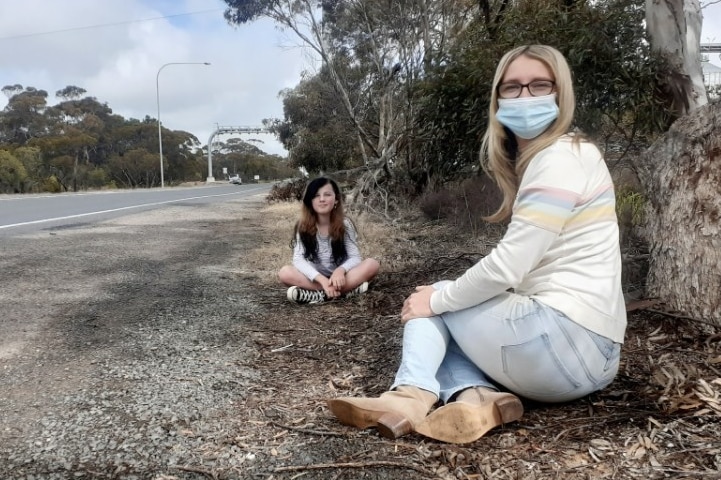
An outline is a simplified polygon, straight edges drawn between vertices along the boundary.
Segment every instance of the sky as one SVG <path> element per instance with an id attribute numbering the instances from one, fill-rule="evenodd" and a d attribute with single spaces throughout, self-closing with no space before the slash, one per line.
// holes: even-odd
<path id="1" fill-rule="evenodd" d="M 50 105 L 57 103 L 55 92 L 69 85 L 80 87 L 124 118 L 158 118 L 158 103 L 162 123 L 167 129 L 189 131 L 205 145 L 218 126 L 260 127 L 265 118 L 284 118 L 279 91 L 297 86 L 304 72 L 315 72 L 317 62 L 307 48 L 302 47 L 294 34 L 281 31 L 267 19 L 236 27 L 227 24 L 222 16 L 227 4 L 218 0 L 0 0 L 0 86 L 20 84 L 48 91 Z M 721 43 L 721 3 L 709 0 L 709 6 L 703 9 L 704 20 L 701 43 Z M 240 138 L 253 143 L 266 152 L 285 156 L 287 152 L 271 134 L 242 134 Z M 710 62 L 721 66 L 721 57 L 711 53 Z M 6 106 L 7 98 L 0 94 L 0 110 Z M 226 141 L 231 137 L 223 135 L 215 138 Z"/>
<path id="2" fill-rule="evenodd" d="M 54 93 L 68 85 L 78 86 L 125 118 L 158 118 L 158 102 L 160 106 L 160 118 L 165 129 L 189 131 L 205 145 L 217 126 L 260 127 L 265 118 L 283 118 L 282 100 L 277 96 L 281 90 L 296 86 L 305 70 L 314 71 L 315 61 L 291 33 L 281 32 L 268 19 L 236 27 L 229 25 L 222 16 L 227 4 L 218 0 L 0 0 L 0 86 L 19 84 L 47 91 L 50 106 L 59 102 Z M 243 134 L 239 137 L 269 153 L 287 155 L 282 146 L 271 134 Z M 0 110 L 7 105 L 7 98 L 0 94 Z M 217 139 L 227 141 L 231 136 L 221 135 Z M 193 64 L 166 65 L 184 62 Z"/>
<path id="3" fill-rule="evenodd" d="M 700 4 L 706 6 L 702 8 L 703 22 L 701 38 L 701 43 L 721 43 L 721 0 L 701 0 Z M 721 58 L 716 54 L 712 54 L 712 58 L 710 60 L 717 65 L 721 65 Z"/>

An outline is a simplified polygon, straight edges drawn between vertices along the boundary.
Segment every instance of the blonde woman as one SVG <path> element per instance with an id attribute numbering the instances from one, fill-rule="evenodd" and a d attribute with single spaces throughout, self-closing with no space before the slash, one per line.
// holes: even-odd
<path id="1" fill-rule="evenodd" d="M 394 438 L 414 431 L 440 441 L 463 443 L 474 441 L 496 426 L 519 420 L 523 413 L 523 398 L 544 402 L 562 402 L 577 399 L 608 386 L 616 375 L 627 321 L 621 286 L 621 262 L 613 183 L 599 150 L 579 134 L 570 134 L 575 105 L 571 74 L 565 58 L 554 48 L 540 44 L 515 48 L 501 59 L 494 77 L 488 124 L 482 148 L 483 165 L 504 192 L 502 205 L 489 221 L 511 220 L 504 236 L 494 250 L 457 279 L 419 287 L 404 302 L 401 313 L 404 332 L 401 364 L 390 391 L 377 398 L 338 398 L 327 401 L 333 414 L 343 423 L 361 428 L 376 427 L 383 436 Z M 430 411 L 440 399 L 440 408 Z"/>

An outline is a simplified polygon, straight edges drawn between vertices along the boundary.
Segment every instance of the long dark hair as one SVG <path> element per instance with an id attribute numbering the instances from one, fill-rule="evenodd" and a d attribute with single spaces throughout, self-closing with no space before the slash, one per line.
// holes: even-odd
<path id="1" fill-rule="evenodd" d="M 295 247 L 298 235 L 304 248 L 304 258 L 312 262 L 317 262 L 318 247 L 317 240 L 317 225 L 318 217 L 312 206 L 312 202 L 319 189 L 329 184 L 332 186 L 337 202 L 330 215 L 330 223 L 329 234 L 331 238 L 331 245 L 333 260 L 336 265 L 342 264 L 347 258 L 347 253 L 344 240 L 346 229 L 344 221 L 343 199 L 339 186 L 334 180 L 326 177 L 318 177 L 310 182 L 307 186 L 302 200 L 301 217 L 295 226 L 291 243 L 291 248 Z"/>

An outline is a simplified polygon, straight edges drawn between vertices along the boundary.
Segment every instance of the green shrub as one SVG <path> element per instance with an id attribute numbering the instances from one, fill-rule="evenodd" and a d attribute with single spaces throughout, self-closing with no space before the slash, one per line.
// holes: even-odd
<path id="1" fill-rule="evenodd" d="M 628 188 L 621 188 L 616 194 L 616 211 L 619 219 L 619 223 L 627 224 L 630 226 L 638 226 L 643 220 L 643 214 L 646 200 L 643 194 Z"/>
<path id="2" fill-rule="evenodd" d="M 62 187 L 60 183 L 55 175 L 51 175 L 50 177 L 45 178 L 42 184 L 42 190 L 46 192 L 57 193 L 62 192 Z"/>

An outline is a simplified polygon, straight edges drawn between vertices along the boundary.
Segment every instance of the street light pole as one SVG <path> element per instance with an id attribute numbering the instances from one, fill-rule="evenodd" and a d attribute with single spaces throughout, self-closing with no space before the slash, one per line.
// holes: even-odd
<path id="1" fill-rule="evenodd" d="M 160 167 L 161 188 L 164 188 L 164 174 L 163 159 L 162 136 L 160 113 L 159 81 L 159 75 L 164 68 L 170 65 L 212 65 L 208 62 L 172 62 L 162 65 L 158 70 L 156 76 L 156 93 L 157 111 L 158 133 L 159 145 Z"/>

